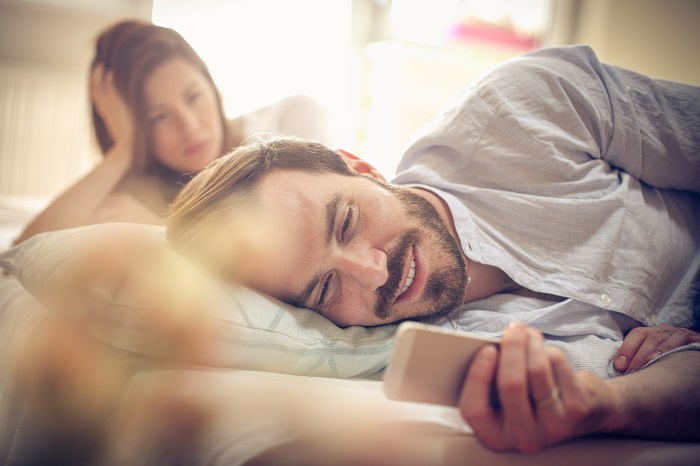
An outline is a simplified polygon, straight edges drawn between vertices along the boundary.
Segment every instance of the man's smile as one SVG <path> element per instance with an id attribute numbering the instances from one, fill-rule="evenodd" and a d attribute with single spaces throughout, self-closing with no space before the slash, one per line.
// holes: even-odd
<path id="1" fill-rule="evenodd" d="M 404 293 L 408 290 L 412 283 L 415 275 L 415 268 L 416 266 L 415 259 L 412 254 L 410 265 L 410 267 L 403 288 L 399 295 L 403 294 Z"/>
<path id="2" fill-rule="evenodd" d="M 415 244 L 412 245 L 407 262 L 406 269 L 403 275 L 403 285 L 397 296 L 394 304 L 416 299 L 420 296 L 427 281 L 425 263 L 422 255 Z"/>
<path id="3" fill-rule="evenodd" d="M 292 242 L 261 254 L 260 266 L 248 281 L 248 285 L 263 292 L 318 311 L 338 325 L 380 325 L 407 319 L 426 318 L 450 311 L 463 300 L 465 268 L 460 246 L 449 232 L 437 211 L 428 200 L 407 189 L 396 189 L 367 177 L 318 176 L 278 170 L 269 174 L 261 184 L 257 207 L 274 221 L 271 231 L 289 231 Z M 343 194 L 337 203 L 339 189 Z"/>

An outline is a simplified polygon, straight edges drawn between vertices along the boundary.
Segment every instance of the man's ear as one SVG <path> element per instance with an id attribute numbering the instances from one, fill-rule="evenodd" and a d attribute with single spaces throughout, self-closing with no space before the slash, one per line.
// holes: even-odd
<path id="1" fill-rule="evenodd" d="M 351 153 L 341 149 L 337 149 L 338 152 L 342 157 L 348 166 L 357 172 L 361 174 L 367 175 L 381 180 L 386 181 L 385 177 L 375 168 L 370 164 L 357 156 Z"/>

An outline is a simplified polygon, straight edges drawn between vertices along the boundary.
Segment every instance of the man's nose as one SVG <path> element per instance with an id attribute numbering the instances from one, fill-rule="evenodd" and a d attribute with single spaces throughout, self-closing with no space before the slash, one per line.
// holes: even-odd
<path id="1" fill-rule="evenodd" d="M 385 284 L 388 278 L 387 259 L 386 253 L 380 249 L 372 248 L 367 248 L 360 250 L 354 248 L 349 250 L 344 251 L 340 259 L 341 264 L 340 269 L 357 282 L 374 290 Z"/>

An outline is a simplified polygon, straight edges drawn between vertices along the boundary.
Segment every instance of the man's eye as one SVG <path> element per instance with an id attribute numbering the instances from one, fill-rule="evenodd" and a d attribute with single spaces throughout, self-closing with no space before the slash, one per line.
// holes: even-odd
<path id="1" fill-rule="evenodd" d="M 354 214 L 354 210 L 353 207 L 349 207 L 344 221 L 342 226 L 341 233 L 341 238 L 343 241 L 345 240 L 346 232 L 350 226 L 352 222 Z"/>
<path id="2" fill-rule="evenodd" d="M 329 275 L 324 282 L 323 287 L 322 285 L 321 291 L 318 302 L 318 305 L 321 306 L 324 304 L 326 295 L 328 291 L 331 276 Z"/>

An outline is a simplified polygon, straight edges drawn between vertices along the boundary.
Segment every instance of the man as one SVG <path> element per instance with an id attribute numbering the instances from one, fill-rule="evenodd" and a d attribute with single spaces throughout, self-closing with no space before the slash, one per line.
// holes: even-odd
<path id="1" fill-rule="evenodd" d="M 386 184 L 370 165 L 348 153 L 338 154 L 318 144 L 290 139 L 271 140 L 239 149 L 195 177 L 173 204 L 167 236 L 184 250 L 193 251 L 219 273 L 297 305 L 312 308 L 339 325 L 379 325 L 406 319 L 455 322 L 462 328 L 504 334 L 499 351 L 489 346 L 479 353 L 465 381 L 460 409 L 482 442 L 491 448 L 533 451 L 569 438 L 596 432 L 678 439 L 700 439 L 699 414 L 700 353 L 688 349 L 700 349 L 698 334 L 680 328 L 695 325 L 691 311 L 700 265 L 700 89 L 656 79 L 600 63 L 588 47 L 548 48 L 508 62 L 471 87 L 426 126 L 405 153 L 392 184 Z M 488 405 L 488 393 L 494 378 L 503 404 L 498 410 Z M 613 361 L 613 354 L 626 333 L 635 327 L 666 325 L 632 333 Z M 636 372 L 650 358 L 657 362 L 637 373 L 604 381 L 619 371 Z M 541 332 L 546 334 L 552 345 L 544 347 Z"/>

